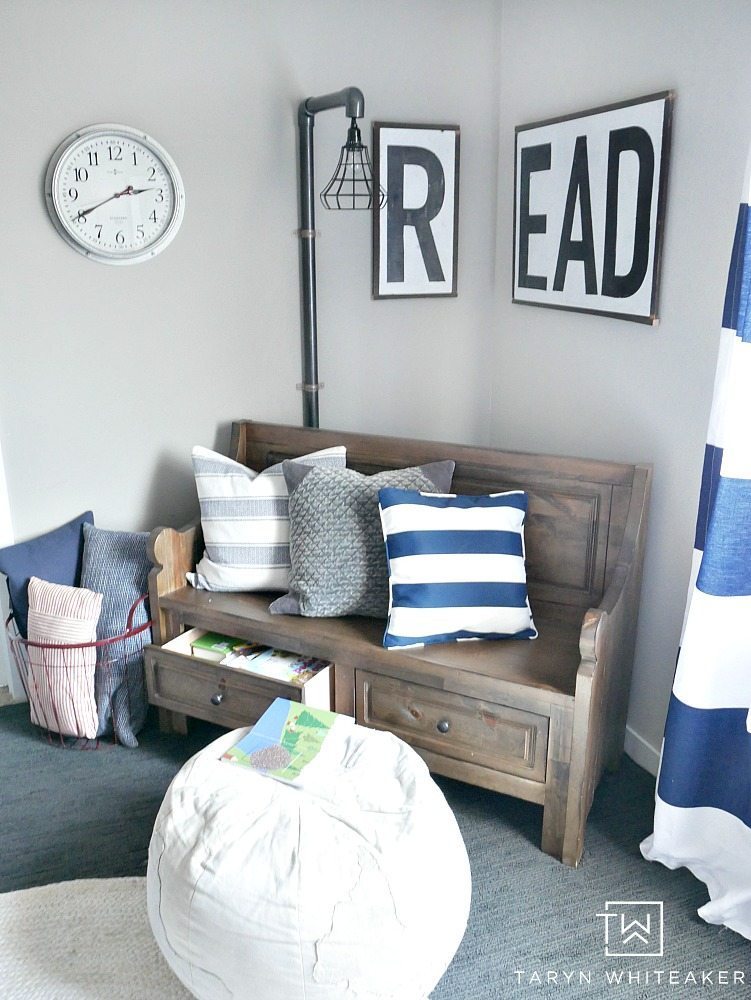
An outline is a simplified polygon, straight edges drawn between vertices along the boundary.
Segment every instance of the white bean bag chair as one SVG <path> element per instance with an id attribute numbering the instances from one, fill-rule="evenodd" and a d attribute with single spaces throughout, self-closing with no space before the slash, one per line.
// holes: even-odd
<path id="1" fill-rule="evenodd" d="M 299 786 L 287 784 L 220 758 L 247 730 L 226 734 L 193 757 L 174 778 L 159 812 L 150 845 L 147 879 L 149 919 L 158 945 L 177 976 L 199 1000 L 423 1000 L 439 981 L 463 938 L 470 906 L 471 878 L 465 846 L 451 809 L 418 754 L 393 735 L 353 725 L 332 729 L 318 758 L 302 773 Z"/>

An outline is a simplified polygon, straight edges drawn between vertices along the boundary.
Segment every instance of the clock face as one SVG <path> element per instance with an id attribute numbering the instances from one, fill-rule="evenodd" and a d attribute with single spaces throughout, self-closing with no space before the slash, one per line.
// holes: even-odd
<path id="1" fill-rule="evenodd" d="M 124 126 L 98 125 L 82 129 L 70 136 L 58 147 L 49 164 L 45 185 L 48 208 L 55 226 L 66 241 L 82 254 L 107 263 L 132 263 L 155 256 L 172 240 L 182 220 L 184 205 L 184 191 L 177 167 L 163 148 L 146 134 Z"/>

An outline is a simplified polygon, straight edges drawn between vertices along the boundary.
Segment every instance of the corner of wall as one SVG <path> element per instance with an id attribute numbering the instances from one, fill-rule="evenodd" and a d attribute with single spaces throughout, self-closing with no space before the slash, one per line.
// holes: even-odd
<path id="1" fill-rule="evenodd" d="M 627 724 L 626 728 L 624 749 L 626 753 L 633 761 L 656 777 L 658 772 L 660 757 L 660 751 L 655 748 Z"/>

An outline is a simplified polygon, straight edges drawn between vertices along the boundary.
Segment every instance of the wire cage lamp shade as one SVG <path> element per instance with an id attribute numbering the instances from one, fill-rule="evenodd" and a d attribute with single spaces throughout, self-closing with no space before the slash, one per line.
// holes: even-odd
<path id="1" fill-rule="evenodd" d="M 372 165 L 367 147 L 362 142 L 356 119 L 352 117 L 345 144 L 341 149 L 339 160 L 333 176 L 320 194 L 322 203 L 328 210 L 370 210 L 376 198 L 380 208 L 385 201 L 385 193 L 380 186 L 375 194 Z"/>

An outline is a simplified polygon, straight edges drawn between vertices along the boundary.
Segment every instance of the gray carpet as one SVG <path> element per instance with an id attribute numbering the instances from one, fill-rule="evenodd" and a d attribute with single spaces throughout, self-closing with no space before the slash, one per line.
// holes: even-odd
<path id="1" fill-rule="evenodd" d="M 684 870 L 673 872 L 642 860 L 637 844 L 651 831 L 654 780 L 626 758 L 619 774 L 605 776 L 591 813 L 583 862 L 578 870 L 567 869 L 540 852 L 541 808 L 445 779 L 439 781 L 463 831 L 473 872 L 473 902 L 467 933 L 458 954 L 433 995 L 433 1000 L 492 1000 L 525 996 L 657 1000 L 700 995 L 751 998 L 751 944 L 732 932 L 704 924 L 695 912 L 707 899 L 705 887 Z M 135 751 L 111 747 L 94 751 L 75 751 L 47 745 L 29 724 L 26 705 L 0 708 L 0 892 L 69 879 L 144 875 L 150 831 L 165 789 L 182 762 L 222 731 L 207 724 L 192 722 L 188 737 L 161 736 L 152 718 Z M 607 901 L 664 901 L 665 950 L 663 958 L 607 958 L 604 953 L 604 908 Z M 719 970 L 728 971 L 728 985 L 723 985 Z M 607 980 L 621 974 L 620 985 Z"/>

